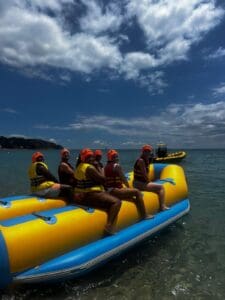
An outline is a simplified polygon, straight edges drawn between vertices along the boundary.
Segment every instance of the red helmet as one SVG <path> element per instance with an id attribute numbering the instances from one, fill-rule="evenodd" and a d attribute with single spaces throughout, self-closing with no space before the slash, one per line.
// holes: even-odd
<path id="1" fill-rule="evenodd" d="M 39 157 L 45 158 L 44 157 L 44 155 L 40 152 L 35 152 L 32 156 L 32 163 L 36 162 Z"/>
<path id="2" fill-rule="evenodd" d="M 92 150 L 88 148 L 85 148 L 81 150 L 80 153 L 80 157 L 82 162 L 85 162 L 88 157 L 93 156 L 94 156 L 94 154 Z"/>
<path id="3" fill-rule="evenodd" d="M 114 157 L 114 156 L 118 156 L 118 152 L 116 150 L 112 149 L 108 151 L 107 155 L 108 161 L 112 161 Z"/>
<path id="4" fill-rule="evenodd" d="M 150 145 L 147 144 L 142 147 L 142 152 L 147 151 L 151 152 L 152 150 L 153 152 L 153 147 Z"/>
<path id="5" fill-rule="evenodd" d="M 97 150 L 94 151 L 94 155 L 95 157 L 98 156 L 102 156 L 102 151 L 97 149 Z"/>
<path id="6" fill-rule="evenodd" d="M 68 149 L 64 148 L 63 148 L 60 153 L 61 155 L 62 158 L 65 154 L 70 154 L 70 151 Z"/>

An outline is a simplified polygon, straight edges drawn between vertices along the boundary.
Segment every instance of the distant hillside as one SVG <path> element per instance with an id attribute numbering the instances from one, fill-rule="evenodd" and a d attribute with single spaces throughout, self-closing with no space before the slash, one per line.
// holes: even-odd
<path id="1" fill-rule="evenodd" d="M 63 147 L 52 142 L 46 141 L 39 139 L 30 139 L 19 137 L 9 137 L 9 138 L 2 136 L 0 136 L 0 148 L 13 149 L 62 149 Z"/>

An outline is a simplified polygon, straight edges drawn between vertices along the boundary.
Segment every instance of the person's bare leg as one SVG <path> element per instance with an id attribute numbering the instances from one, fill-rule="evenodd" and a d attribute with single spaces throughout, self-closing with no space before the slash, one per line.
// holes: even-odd
<path id="1" fill-rule="evenodd" d="M 159 197 L 160 211 L 168 210 L 170 208 L 165 205 L 165 191 L 163 186 L 162 185 L 159 191 Z"/>
<path id="2" fill-rule="evenodd" d="M 162 211 L 167 210 L 170 208 L 165 205 L 165 191 L 163 185 L 155 183 L 150 182 L 150 183 L 147 184 L 146 189 L 148 191 L 153 192 L 157 194 L 159 198 L 159 210 Z"/>
<path id="3" fill-rule="evenodd" d="M 153 218 L 153 216 L 152 215 L 148 215 L 145 208 L 142 194 L 138 189 L 126 188 L 120 188 L 122 189 L 115 188 L 109 193 L 112 195 L 122 200 L 126 200 L 134 202 L 140 215 L 142 219 L 146 219 Z"/>
<path id="4" fill-rule="evenodd" d="M 150 214 L 147 214 L 144 203 L 143 198 L 142 192 L 137 189 L 133 189 L 135 193 L 135 195 L 133 199 L 136 205 L 138 210 L 139 210 L 141 218 L 144 219 L 149 219 L 154 218 L 154 216 Z"/>
<path id="5" fill-rule="evenodd" d="M 110 235 L 114 233 L 114 225 L 121 206 L 121 201 L 117 198 L 105 192 L 87 192 L 89 193 L 84 193 L 84 195 L 81 200 L 77 198 L 77 203 L 81 205 L 83 205 L 97 209 L 99 209 L 104 210 L 107 214 L 107 223 L 106 223 L 104 231 L 106 235 Z"/>
<path id="6" fill-rule="evenodd" d="M 110 206 L 108 212 L 107 225 L 106 223 L 105 229 L 105 233 L 108 234 L 113 234 L 113 229 L 115 221 L 121 207 L 121 201 L 115 197 L 106 193 L 105 192 L 105 197 L 106 201 L 110 202 Z"/>

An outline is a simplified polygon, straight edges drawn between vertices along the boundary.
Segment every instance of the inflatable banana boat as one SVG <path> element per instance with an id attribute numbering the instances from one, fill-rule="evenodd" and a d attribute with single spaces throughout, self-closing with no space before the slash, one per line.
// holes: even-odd
<path id="1" fill-rule="evenodd" d="M 65 205 L 65 201 L 58 199 L 40 199 L 32 196 L 4 198 L 0 200 L 0 288 L 4 288 L 13 283 L 36 283 L 63 280 L 77 277 L 86 273 L 160 231 L 189 212 L 190 206 L 188 198 L 188 190 L 184 172 L 182 168 L 176 165 L 152 164 L 150 170 L 150 179 L 163 184 L 165 188 L 166 202 L 170 209 L 159 213 L 159 202 L 156 194 L 149 192 L 143 192 L 145 206 L 148 213 L 155 215 L 153 219 L 141 220 L 136 207 L 132 202 L 123 201 L 115 226 L 117 234 L 104 238 L 103 233 L 107 217 L 105 212 L 95 209 L 70 205 Z M 132 184 L 133 173 L 127 174 L 130 185 Z"/>

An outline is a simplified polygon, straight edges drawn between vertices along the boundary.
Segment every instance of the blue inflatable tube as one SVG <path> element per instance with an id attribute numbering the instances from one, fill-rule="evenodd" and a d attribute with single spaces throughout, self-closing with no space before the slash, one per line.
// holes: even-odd
<path id="1" fill-rule="evenodd" d="M 71 278 L 75 278 L 80 276 L 103 264 L 141 242 L 142 241 L 153 236 L 188 213 L 190 209 L 190 204 L 188 199 L 185 199 L 174 205 L 168 210 L 159 213 L 152 219 L 141 221 L 129 227 L 122 230 L 115 235 L 97 241 L 58 257 L 47 262 L 41 265 L 24 272 L 17 274 L 13 274 L 13 282 L 26 283 L 30 282 L 35 283 L 63 280 Z M 3 281 L 1 285 L 5 285 Z"/>
<path id="2" fill-rule="evenodd" d="M 1 273 L 0 282 L 0 289 L 3 288 L 12 282 L 13 278 L 12 274 L 10 272 L 10 267 L 8 257 L 7 249 L 4 238 L 0 229 L 0 254 L 1 252 L 0 259 L 0 275 Z"/>

